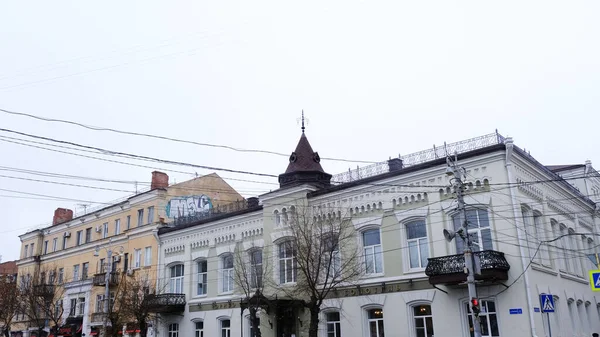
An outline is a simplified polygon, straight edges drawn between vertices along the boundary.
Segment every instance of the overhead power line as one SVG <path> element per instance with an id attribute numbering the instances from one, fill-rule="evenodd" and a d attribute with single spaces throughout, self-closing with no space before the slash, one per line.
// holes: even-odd
<path id="1" fill-rule="evenodd" d="M 235 173 L 268 177 L 278 177 L 277 175 L 247 171 L 238 170 L 208 166 L 161 159 L 153 157 L 137 155 L 133 154 L 109 150 L 97 147 L 89 146 L 67 141 L 59 140 L 47 137 L 39 136 L 8 129 L 0 128 L 0 131 L 11 133 L 52 142 L 70 145 L 83 148 L 97 151 L 104 154 L 126 157 L 134 159 L 138 159 L 176 165 L 192 167 L 217 171 L 221 171 Z"/>
<path id="2" fill-rule="evenodd" d="M 73 121 L 68 120 L 47 118 L 30 114 L 0 109 L 0 111 L 13 115 L 23 116 L 49 122 L 61 123 L 74 125 L 96 131 L 105 131 L 122 134 L 145 137 L 195 145 L 208 147 L 228 149 L 239 152 L 260 153 L 275 155 L 286 157 L 290 155 L 288 154 L 267 150 L 249 149 L 239 148 L 231 146 L 225 145 L 199 142 L 174 138 L 170 137 L 129 131 L 119 130 L 111 128 L 107 128 L 88 125 Z M 372 161 L 356 160 L 336 158 L 326 157 L 322 157 L 323 160 L 328 160 L 355 163 L 365 163 L 372 164 L 377 162 Z"/>

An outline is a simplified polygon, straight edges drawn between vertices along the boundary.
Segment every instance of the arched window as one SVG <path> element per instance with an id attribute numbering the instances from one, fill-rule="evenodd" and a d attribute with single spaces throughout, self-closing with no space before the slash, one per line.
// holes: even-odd
<path id="1" fill-rule="evenodd" d="M 262 278 L 263 274 L 262 249 L 255 249 L 250 251 L 249 255 L 250 261 L 250 282 L 252 288 L 258 288 L 262 287 L 263 282 Z"/>
<path id="2" fill-rule="evenodd" d="M 196 262 L 197 270 L 197 291 L 196 295 L 202 296 L 207 294 L 207 261 L 205 260 L 200 260 Z"/>
<path id="3" fill-rule="evenodd" d="M 278 226 L 281 224 L 281 218 L 280 214 L 278 210 L 276 210 L 275 209 L 274 214 L 275 225 Z"/>
<path id="4" fill-rule="evenodd" d="M 279 245 L 279 268 L 280 284 L 296 282 L 297 276 L 297 272 L 296 247 L 292 241 L 285 241 Z"/>
<path id="5" fill-rule="evenodd" d="M 371 309 L 367 310 L 367 323 L 369 335 L 371 337 L 384 337 L 384 331 L 383 310 L 380 308 Z"/>
<path id="6" fill-rule="evenodd" d="M 177 323 L 173 323 L 168 325 L 168 337 L 179 337 L 179 324 Z"/>
<path id="7" fill-rule="evenodd" d="M 204 328 L 203 321 L 198 321 L 194 323 L 195 325 L 195 337 L 204 337 Z"/>
<path id="8" fill-rule="evenodd" d="M 420 304 L 412 306 L 413 328 L 415 332 L 415 336 L 424 337 L 434 337 L 433 322 L 433 317 L 430 304 Z"/>
<path id="9" fill-rule="evenodd" d="M 331 282 L 341 276 L 341 260 L 339 248 L 339 235 L 331 233 L 324 236 L 323 241 L 323 248 L 322 265 L 326 268 L 324 269 L 327 273 L 327 282 Z"/>
<path id="10" fill-rule="evenodd" d="M 326 329 L 327 337 L 340 337 L 342 336 L 341 332 L 340 315 L 339 311 L 331 311 L 325 313 Z"/>
<path id="11" fill-rule="evenodd" d="M 222 292 L 229 292 L 233 291 L 234 285 L 234 277 L 233 254 L 226 254 L 221 258 L 222 270 L 221 268 L 222 280 Z"/>
<path id="12" fill-rule="evenodd" d="M 176 293 L 180 294 L 184 293 L 183 285 L 184 281 L 184 264 L 178 264 L 170 267 L 170 283 L 169 281 L 170 289 L 170 293 Z"/>
<path id="13" fill-rule="evenodd" d="M 409 222 L 405 225 L 406 229 L 409 263 L 410 269 L 421 269 L 426 267 L 428 262 L 429 252 L 427 230 L 425 220 L 417 220 Z"/>
<path id="14" fill-rule="evenodd" d="M 374 274 L 383 273 L 383 258 L 380 231 L 379 229 L 371 229 L 363 232 L 362 237 L 365 262 L 365 270 L 366 274 Z"/>
<path id="15" fill-rule="evenodd" d="M 283 207 L 282 212 L 283 223 L 287 225 L 288 223 L 288 214 L 286 208 L 284 208 Z"/>

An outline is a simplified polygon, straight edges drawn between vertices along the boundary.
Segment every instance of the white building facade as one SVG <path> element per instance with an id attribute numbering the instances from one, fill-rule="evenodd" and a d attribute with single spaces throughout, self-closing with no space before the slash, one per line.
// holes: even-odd
<path id="1" fill-rule="evenodd" d="M 323 170 L 304 133 L 286 171 L 279 179 L 282 188 L 248 201 L 246 209 L 211 217 L 192 223 L 159 229 L 159 287 L 167 298 L 171 294 L 185 294 L 186 306 L 166 306 L 162 312 L 158 334 L 170 337 L 191 336 L 251 336 L 249 313 L 244 307 L 244 294 L 233 279 L 235 256 L 260 256 L 260 269 L 273 268 L 266 275 L 275 286 L 264 288 L 264 296 L 271 301 L 259 312 L 261 336 L 293 337 L 308 336 L 309 314 L 289 298 L 282 295 L 281 288 L 294 287 L 294 251 L 286 249 L 286 224 L 296 205 L 305 204 L 311 209 L 338 210 L 322 215 L 344 218 L 352 223 L 365 272 L 352 285 L 336 288 L 322 306 L 319 335 L 324 337 L 443 336 L 472 336 L 472 320 L 469 313 L 461 240 L 448 242 L 443 235 L 443 229 L 457 229 L 461 222 L 446 170 L 445 153 L 457 153 L 457 161 L 467 172 L 465 199 L 469 230 L 481 269 L 477 285 L 481 309 L 479 317 L 483 336 L 550 336 L 578 336 L 588 336 L 600 331 L 600 297 L 591 291 L 587 272 L 597 268 L 594 264 L 599 220 L 596 204 L 600 191 L 600 181 L 588 162 L 582 172 L 569 171 L 569 178 L 559 176 L 555 171 L 564 167 L 546 167 L 512 143 L 512 139 L 493 134 L 392 160 L 361 171 L 333 177 Z M 541 314 L 540 294 L 553 295 L 556 312 Z"/>

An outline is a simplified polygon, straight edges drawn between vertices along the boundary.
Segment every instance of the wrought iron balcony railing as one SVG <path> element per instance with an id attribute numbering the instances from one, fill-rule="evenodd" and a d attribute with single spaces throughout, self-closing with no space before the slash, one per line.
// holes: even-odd
<path id="1" fill-rule="evenodd" d="M 106 273 L 98 273 L 93 276 L 93 285 L 96 286 L 105 286 L 106 282 Z M 111 272 L 109 276 L 109 284 L 112 285 L 117 285 L 119 282 L 119 273 L 117 272 Z"/>
<path id="2" fill-rule="evenodd" d="M 428 258 L 428 264 L 424 273 L 429 277 L 429 283 L 434 284 L 457 285 L 466 281 L 466 275 L 464 272 L 465 262 L 463 254 L 452 255 L 432 258 Z M 474 252 L 475 259 L 479 262 L 481 273 L 475 276 L 476 280 L 490 283 L 507 280 L 510 267 L 502 252 L 489 250 Z"/>
<path id="3" fill-rule="evenodd" d="M 145 300 L 150 312 L 159 313 L 179 313 L 185 311 L 186 300 L 185 299 L 185 294 L 167 293 L 162 294 L 150 294 L 146 295 Z"/>
<path id="4" fill-rule="evenodd" d="M 51 284 L 37 284 L 33 286 L 33 291 L 37 296 L 48 297 L 52 297 L 54 296 L 55 286 Z"/>

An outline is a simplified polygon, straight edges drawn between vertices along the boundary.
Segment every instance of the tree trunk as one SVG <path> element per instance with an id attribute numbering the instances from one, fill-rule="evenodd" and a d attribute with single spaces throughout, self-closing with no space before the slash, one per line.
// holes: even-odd
<path id="1" fill-rule="evenodd" d="M 148 326 L 146 320 L 144 319 L 139 322 L 140 336 L 142 337 L 146 337 L 147 335 L 147 330 Z"/>
<path id="2" fill-rule="evenodd" d="M 311 305 L 310 308 L 310 318 L 309 337 L 318 337 L 319 317 L 320 310 L 320 306 L 315 305 Z"/>
<path id="3" fill-rule="evenodd" d="M 10 337 L 10 327 L 5 327 L 3 333 L 4 337 Z"/>

